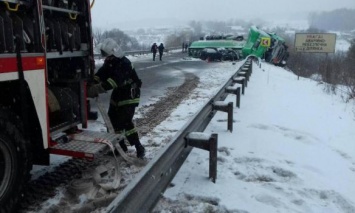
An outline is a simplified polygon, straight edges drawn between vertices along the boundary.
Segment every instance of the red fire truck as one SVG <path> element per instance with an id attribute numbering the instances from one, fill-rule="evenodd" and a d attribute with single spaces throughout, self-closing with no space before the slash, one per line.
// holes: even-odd
<path id="1" fill-rule="evenodd" d="M 88 0 L 0 0 L 0 161 L 0 212 L 11 212 L 15 205 L 20 199 L 25 186 L 30 177 L 30 172 L 33 165 L 48 165 L 50 160 L 50 154 L 56 154 L 93 159 L 94 155 L 108 147 L 104 144 L 118 139 L 116 134 L 96 132 L 86 130 L 88 121 L 89 103 L 86 97 L 86 84 L 94 72 L 92 34 L 90 9 L 92 3 Z"/>

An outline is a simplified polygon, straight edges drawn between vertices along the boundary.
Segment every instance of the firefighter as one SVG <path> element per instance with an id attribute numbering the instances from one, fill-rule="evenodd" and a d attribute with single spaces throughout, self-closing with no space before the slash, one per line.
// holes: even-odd
<path id="1" fill-rule="evenodd" d="M 117 43 L 112 39 L 109 38 L 104 40 L 100 48 L 102 56 L 106 57 L 103 65 L 97 72 L 94 77 L 95 84 L 88 87 L 87 96 L 92 98 L 96 97 L 100 94 L 112 89 L 113 90 L 111 96 L 108 114 L 116 133 L 124 135 L 132 147 L 135 146 L 138 158 L 143 158 L 145 155 L 145 149 L 140 142 L 138 134 L 134 124 L 132 120 L 135 112 L 135 108 L 138 106 L 140 98 L 140 90 L 142 83 L 137 74 L 133 65 L 127 57 L 125 57 L 123 52 Z M 123 140 L 119 142 L 124 152 L 128 150 L 126 145 Z"/>

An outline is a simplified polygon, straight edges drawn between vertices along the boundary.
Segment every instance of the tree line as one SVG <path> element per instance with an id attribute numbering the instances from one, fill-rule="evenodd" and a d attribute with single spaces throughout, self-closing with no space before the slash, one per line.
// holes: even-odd
<path id="1" fill-rule="evenodd" d="M 342 9 L 338 9 L 330 11 L 322 12 L 313 12 L 309 14 L 308 20 L 310 27 L 314 28 L 327 30 L 342 31 L 348 31 L 355 30 L 355 9 L 348 9 L 344 8 Z"/>
<path id="2" fill-rule="evenodd" d="M 184 42 L 190 42 L 198 40 L 203 37 L 207 34 L 212 34 L 216 35 L 227 34 L 231 32 L 231 26 L 240 26 L 245 29 L 249 29 L 249 27 L 256 24 L 261 25 L 266 22 L 259 19 L 248 21 L 240 19 L 232 19 L 225 21 L 190 21 L 187 28 L 176 31 L 166 36 L 164 42 L 165 46 L 169 47 L 176 47 L 180 46 Z M 102 42 L 106 38 L 111 38 L 115 40 L 121 47 L 125 51 L 148 49 L 147 44 L 141 44 L 137 39 L 126 34 L 122 31 L 116 28 L 104 31 L 98 28 L 93 29 L 94 44 L 95 46 Z M 145 30 L 139 29 L 136 31 L 144 34 Z"/>
<path id="3" fill-rule="evenodd" d="M 109 30 L 102 31 L 101 29 L 97 28 L 93 29 L 94 46 L 96 46 L 100 43 L 105 39 L 107 38 L 111 38 L 115 40 L 121 47 L 123 51 L 138 50 L 139 50 L 143 49 L 139 43 L 138 40 L 126 34 L 122 31 L 116 28 Z"/>

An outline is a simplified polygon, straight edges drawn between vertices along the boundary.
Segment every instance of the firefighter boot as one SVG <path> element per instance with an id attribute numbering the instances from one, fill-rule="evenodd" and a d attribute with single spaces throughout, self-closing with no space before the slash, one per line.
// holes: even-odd
<path id="1" fill-rule="evenodd" d="M 132 134 L 126 137 L 129 142 L 131 146 L 135 146 L 137 154 L 137 158 L 142 158 L 140 159 L 144 158 L 145 154 L 145 149 L 140 142 L 139 138 L 137 133 L 133 134 Z"/>
<path id="2" fill-rule="evenodd" d="M 140 143 L 135 145 L 137 153 L 137 158 L 139 158 L 143 159 L 145 155 L 145 149 Z"/>

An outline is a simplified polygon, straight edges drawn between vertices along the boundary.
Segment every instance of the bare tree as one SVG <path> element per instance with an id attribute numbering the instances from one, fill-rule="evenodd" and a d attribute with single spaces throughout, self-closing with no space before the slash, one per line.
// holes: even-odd
<path id="1" fill-rule="evenodd" d="M 202 23 L 198 21 L 191 21 L 190 20 L 189 25 L 194 31 L 194 35 L 197 35 L 197 37 L 201 37 L 200 36 L 202 33 Z"/>
<path id="2" fill-rule="evenodd" d="M 94 45 L 96 46 L 100 43 L 101 43 L 104 38 L 105 38 L 103 33 L 101 29 L 99 28 L 94 28 L 93 31 Z"/>
<path id="3" fill-rule="evenodd" d="M 355 97 L 355 40 L 354 38 L 351 42 L 351 45 L 347 53 L 346 58 L 344 64 L 344 69 L 343 79 L 343 84 L 346 86 L 348 95 L 348 100 L 350 99 L 354 99 Z"/>

